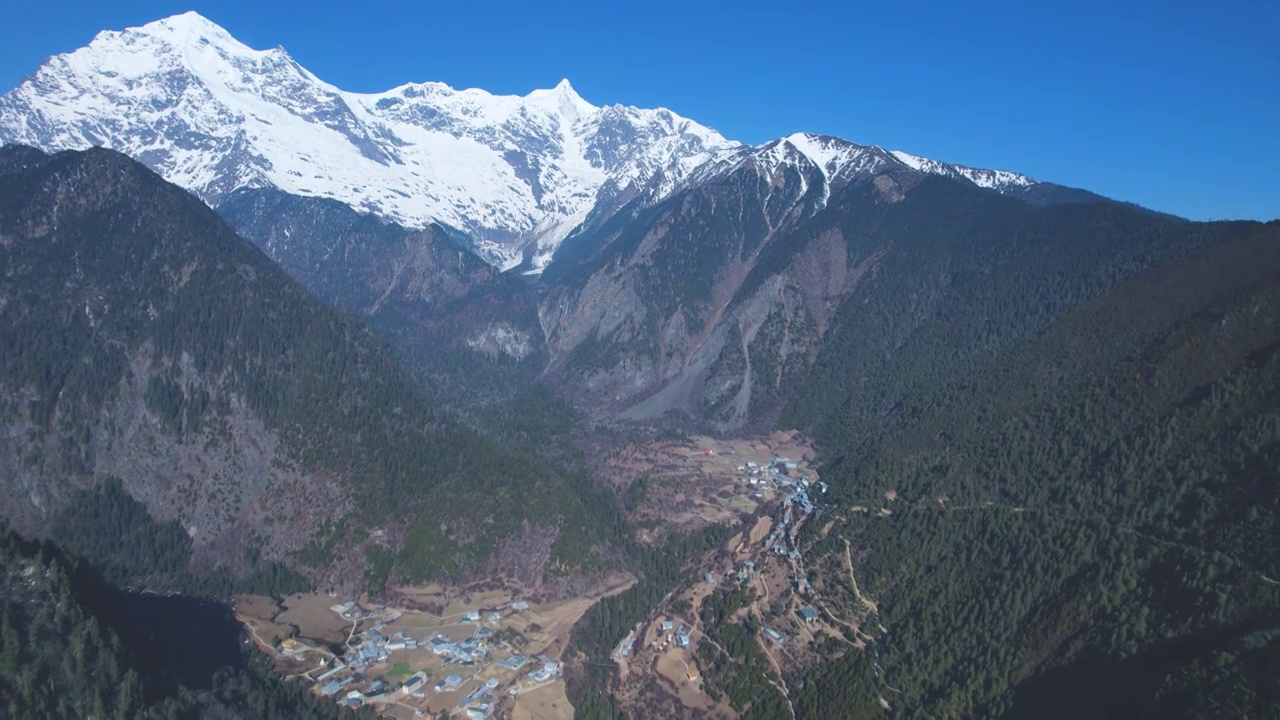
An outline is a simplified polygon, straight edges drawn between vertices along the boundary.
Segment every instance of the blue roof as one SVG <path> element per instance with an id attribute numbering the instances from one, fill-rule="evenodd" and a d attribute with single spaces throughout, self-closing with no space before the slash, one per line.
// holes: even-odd
<path id="1" fill-rule="evenodd" d="M 528 661 L 522 655 L 512 655 L 497 662 L 500 666 L 512 669 L 517 669 L 523 666 Z"/>
<path id="2" fill-rule="evenodd" d="M 798 614 L 801 618 L 806 620 L 817 619 L 819 615 L 816 610 L 809 608 L 801 608 L 798 612 Z"/>

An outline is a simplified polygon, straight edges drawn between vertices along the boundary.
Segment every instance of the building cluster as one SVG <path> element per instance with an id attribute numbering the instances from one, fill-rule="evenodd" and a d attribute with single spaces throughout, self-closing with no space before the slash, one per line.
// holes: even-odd
<path id="1" fill-rule="evenodd" d="M 660 625 L 660 634 L 654 639 L 652 646 L 662 649 L 667 647 L 672 643 L 681 648 L 689 648 L 691 644 L 691 630 L 684 625 L 670 620 L 664 620 Z"/>
<path id="2" fill-rule="evenodd" d="M 364 680 L 364 667 L 388 662 L 391 652 L 416 648 L 419 642 L 400 631 L 390 636 L 383 632 L 386 626 L 384 622 L 378 622 L 362 634 L 360 642 L 349 646 L 343 658 L 336 658 L 328 669 L 316 678 L 322 695 L 333 696 L 349 685 Z M 368 691 L 350 690 L 338 703 L 345 706 L 357 707 L 368 702 L 380 700 L 388 691 L 383 680 L 375 680 Z M 363 611 L 343 606 L 343 610 L 334 609 L 346 618 L 369 617 L 373 615 L 360 615 Z M 351 673 L 345 677 L 339 678 L 335 677 L 344 670 Z"/>
<path id="3" fill-rule="evenodd" d="M 401 612 L 381 606 L 365 609 L 353 601 L 330 607 L 340 616 L 355 623 L 372 620 L 372 625 L 349 641 L 346 652 L 315 679 L 319 692 L 326 697 L 336 697 L 338 705 L 354 707 L 370 704 L 394 703 L 408 697 L 424 699 L 430 689 L 440 692 L 459 691 L 468 680 L 461 674 L 448 674 L 428 687 L 428 672 L 418 672 L 397 687 L 388 687 L 383 679 L 374 680 L 367 690 L 357 690 L 352 686 L 363 686 L 367 667 L 389 662 L 393 652 L 419 648 L 420 641 L 401 632 L 389 633 L 387 624 L 400 617 Z M 423 651 L 429 651 L 442 659 L 444 666 L 471 666 L 488 660 L 495 647 L 495 629 L 503 619 L 503 610 L 472 610 L 461 615 L 462 623 L 476 625 L 467 637 L 457 640 L 437 632 L 421 642 Z M 490 678 L 459 701 L 458 709 L 471 718 L 487 718 L 496 706 L 492 696 L 500 683 L 497 678 Z M 527 676 L 536 683 L 560 677 L 561 669 L 559 662 L 539 656 L 542 667 Z M 524 667 L 530 660 L 517 653 L 495 662 L 497 666 L 515 671 Z M 518 600 L 510 604 L 511 611 L 522 612 L 529 609 L 528 601 Z"/>
<path id="4" fill-rule="evenodd" d="M 736 466 L 737 471 L 745 473 L 743 483 L 760 489 L 752 493 L 752 497 L 762 497 L 760 490 L 773 489 L 782 490 L 793 488 L 803 492 L 806 503 L 812 507 L 807 494 L 811 487 L 810 481 L 807 475 L 798 475 L 798 462 L 784 457 L 776 457 L 767 466 L 751 462 Z M 822 493 L 826 493 L 827 485 L 823 482 L 816 482 L 813 487 Z"/>
<path id="5" fill-rule="evenodd" d="M 436 634 L 429 639 L 428 643 L 434 654 L 443 658 L 446 665 L 458 663 L 471 663 L 484 661 L 490 653 L 490 639 L 492 635 L 492 629 L 481 625 L 467 638 L 456 641 L 444 635 Z"/>
<path id="6" fill-rule="evenodd" d="M 801 559 L 796 540 L 800 527 L 816 510 L 815 496 L 825 494 L 829 488 L 825 482 L 813 480 L 807 475 L 799 472 L 797 462 L 785 457 L 776 457 L 766 467 L 750 462 L 737 468 L 750 474 L 746 482 L 753 485 L 765 485 L 779 494 L 782 511 L 769 535 L 765 538 L 764 545 L 772 552 L 796 560 Z M 739 564 L 734 570 L 733 576 L 741 585 L 757 578 L 755 562 L 748 560 Z M 793 589 L 799 594 L 810 597 L 814 590 L 808 580 L 802 577 L 793 580 Z M 816 622 L 820 616 L 812 607 L 802 607 L 796 615 L 806 623 Z M 775 628 L 764 628 L 764 636 L 776 644 L 782 643 L 785 637 Z"/>

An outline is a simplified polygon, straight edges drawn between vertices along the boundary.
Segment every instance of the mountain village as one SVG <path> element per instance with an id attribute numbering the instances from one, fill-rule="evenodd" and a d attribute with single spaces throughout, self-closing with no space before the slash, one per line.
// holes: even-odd
<path id="1" fill-rule="evenodd" d="M 714 715 L 726 708 L 704 690 L 704 673 L 697 660 L 703 646 L 719 647 L 701 628 L 701 605 L 714 593 L 741 590 L 751 599 L 744 613 L 753 619 L 759 648 L 775 669 L 803 667 L 817 660 L 813 648 L 825 638 L 865 648 L 880 631 L 874 601 L 859 593 L 851 564 L 828 569 L 819 580 L 801 551 L 800 532 L 822 514 L 822 504 L 828 488 L 813 464 L 813 451 L 794 433 L 778 433 L 756 440 L 691 438 L 683 442 L 655 443 L 633 454 L 624 454 L 611 471 L 616 475 L 627 471 L 646 480 L 648 498 L 631 518 L 642 525 L 651 516 L 686 531 L 710 524 L 725 524 L 738 528 L 718 550 L 710 553 L 684 583 L 672 589 L 666 598 L 617 642 L 609 659 L 617 668 L 615 695 L 621 707 L 649 705 L 657 690 L 682 705 L 684 714 Z M 839 578 L 839 586 L 824 577 L 829 574 Z"/>
<path id="2" fill-rule="evenodd" d="M 564 693 L 560 658 L 570 627 L 593 600 L 536 603 L 488 592 L 449 604 L 443 616 L 402 605 L 355 600 L 333 603 L 334 597 L 320 594 L 293 595 L 274 608 L 266 598 L 241 597 L 239 616 L 261 648 L 273 657 L 278 671 L 290 680 L 310 684 L 312 692 L 345 707 L 372 707 L 385 716 L 398 718 L 451 716 L 469 718 L 510 717 L 517 706 L 542 703 L 572 713 Z"/>
<path id="3" fill-rule="evenodd" d="M 282 676 L 309 684 L 313 693 L 346 707 L 371 707 L 387 717 L 571 717 L 573 712 L 563 692 L 563 653 L 574 622 L 602 595 L 539 603 L 504 590 L 463 595 L 437 587 L 428 589 L 400 589 L 391 601 L 345 600 L 323 594 L 295 595 L 274 603 L 266 598 L 242 596 L 238 615 L 260 647 L 272 655 Z M 614 664 L 623 687 L 660 681 L 691 711 L 708 711 L 714 704 L 703 692 L 695 654 L 705 639 L 697 619 L 700 602 L 717 589 L 745 587 L 760 599 L 752 611 L 767 620 L 759 634 L 760 645 L 776 665 L 823 634 L 838 635 L 839 619 L 816 603 L 796 539 L 801 529 L 815 515 L 827 487 L 809 461 L 781 453 L 811 454 L 784 432 L 766 442 L 694 439 L 645 447 L 644 474 L 652 484 L 646 505 L 662 506 L 670 527 L 685 529 L 707 523 L 736 525 L 741 528 L 662 604 L 618 642 L 611 657 L 594 660 Z M 609 588 L 603 595 L 624 589 L 629 583 Z M 535 715 L 528 707 L 536 703 L 543 709 Z M 639 518 L 657 508 L 641 507 Z M 678 487 L 677 497 L 664 493 Z"/>

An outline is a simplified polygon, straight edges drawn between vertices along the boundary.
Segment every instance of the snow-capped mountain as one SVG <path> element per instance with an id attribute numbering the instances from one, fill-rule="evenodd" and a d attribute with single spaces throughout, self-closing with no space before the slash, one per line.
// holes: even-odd
<path id="1" fill-rule="evenodd" d="M 941 175 L 970 181 L 981 187 L 1005 193 L 1039 184 L 1031 178 L 1009 171 L 973 168 L 961 165 L 945 163 L 912 155 L 901 151 L 892 151 L 893 157 L 912 169 L 929 174 Z"/>
<path id="2" fill-rule="evenodd" d="M 919 157 L 900 151 L 887 151 L 877 146 L 860 145 L 837 137 L 807 133 L 795 133 L 783 138 L 756 146 L 742 146 L 715 151 L 695 169 L 686 173 L 677 184 L 687 186 L 732 173 L 746 165 L 752 165 L 766 175 L 785 167 L 817 170 L 826 193 L 839 188 L 855 178 L 869 176 L 897 168 L 904 168 L 927 174 L 940 175 L 972 183 L 980 187 L 1005 193 L 1040 184 L 1029 177 L 1008 171 L 979 169 Z"/>
<path id="3" fill-rule="evenodd" d="M 374 95 L 346 92 L 315 77 L 280 48 L 254 51 L 197 13 L 186 13 L 128 30 L 101 32 L 86 48 L 50 58 L 36 73 L 0 100 L 0 141 L 29 144 L 50 151 L 104 145 L 127 153 L 214 205 L 236 188 L 273 185 L 294 194 L 332 198 L 412 227 L 438 221 L 468 233 L 490 259 L 504 265 L 517 261 L 524 246 L 533 248 L 535 266 L 544 263 L 556 245 L 590 210 L 601 187 L 643 183 L 660 170 L 674 172 L 697 163 L 677 162 L 735 145 L 714 131 L 667 110 L 595 106 L 582 99 L 567 82 L 523 96 L 496 96 L 479 89 L 456 90 L 440 83 L 408 84 Z"/>
<path id="4" fill-rule="evenodd" d="M 380 93 L 350 93 L 325 82 L 295 62 L 283 48 L 255 51 L 197 13 L 185 13 L 132 29 L 100 32 L 85 48 L 50 58 L 36 73 L 0 99 L 0 142 L 22 143 L 50 151 L 106 146 L 130 155 L 216 206 L 235 189 L 272 186 L 296 195 L 329 198 L 412 228 L 438 222 L 466 233 L 484 258 L 505 268 L 521 264 L 540 273 L 564 239 L 590 218 L 597 220 L 628 203 L 656 203 L 682 187 L 732 171 L 743 163 L 811 163 L 821 169 L 827 190 L 856 176 L 895 166 L 944 175 L 1005 193 L 1037 184 L 1027 177 L 1003 171 L 977 170 L 823 136 L 796 134 L 752 148 L 727 139 L 709 128 L 664 109 L 592 105 L 577 94 L 568 82 L 523 96 L 498 96 L 479 89 L 457 90 L 440 83 L 411 83 Z"/>

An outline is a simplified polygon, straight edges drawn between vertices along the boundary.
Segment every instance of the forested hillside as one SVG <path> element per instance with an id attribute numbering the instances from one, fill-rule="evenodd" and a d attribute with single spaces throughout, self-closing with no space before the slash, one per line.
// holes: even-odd
<path id="1" fill-rule="evenodd" d="M 537 296 L 533 286 L 519 275 L 501 272 L 478 257 L 457 233 L 437 225 L 413 230 L 355 210 L 337 201 L 291 195 L 275 189 L 239 189 L 217 206 L 218 213 L 317 298 L 359 316 L 373 329 L 389 341 L 432 399 L 475 424 L 490 429 L 485 410 L 518 397 L 527 407 L 533 398 L 524 392 L 548 360 L 537 312 Z"/>
<path id="2" fill-rule="evenodd" d="M 57 539 L 119 584 L 218 595 L 239 589 L 273 593 L 316 585 L 378 591 L 390 580 L 501 576 L 531 585 L 627 565 L 639 582 L 588 611 L 573 634 L 568 694 L 583 717 L 617 718 L 607 657 L 625 632 L 699 572 L 698 564 L 729 532 L 721 525 L 655 550 L 637 543 L 589 461 L 564 451 L 570 470 L 549 464 L 547 447 L 572 447 L 589 420 L 640 421 L 649 433 L 684 411 L 677 423 L 803 427 L 816 438 L 828 492 L 796 541 L 816 593 L 850 593 L 829 575 L 848 566 L 866 602 L 830 597 L 849 633 L 810 643 L 803 672 L 776 665 L 759 644 L 764 613 L 746 590 L 718 590 L 699 607 L 701 691 L 718 706 L 749 717 L 1275 717 L 1280 701 L 1280 518 L 1280 223 L 1194 223 L 1095 198 L 1038 205 L 955 181 L 900 171 L 814 193 L 816 176 L 778 171 L 778 190 L 750 172 L 636 216 L 580 267 L 565 269 L 543 301 L 464 256 L 442 276 L 453 246 L 328 205 L 284 196 L 243 196 L 242 218 L 264 247 L 321 230 L 355 263 L 342 264 L 306 243 L 278 258 L 337 309 L 323 305 L 189 195 L 107 150 L 47 156 L 21 147 L 0 150 L 0 449 L 7 516 L 23 531 Z M 179 716 L 190 697 L 93 666 L 118 689 L 73 698 L 129 713 L 138 693 L 170 698 Z M 551 381 L 584 380 L 579 410 L 530 380 L 546 360 Z M 678 716 L 686 707 L 663 690 L 628 688 L 649 713 Z M 20 707 L 54 708 L 55 699 L 15 675 Z M 546 320 L 554 343 L 514 353 Z M 591 403 L 628 382 L 634 404 Z M 456 422 L 440 404 L 461 409 L 487 436 Z M 736 224 L 739 210 L 760 206 L 775 213 Z M 247 675 L 231 684 L 252 697 L 259 681 Z M 80 682 L 68 665 L 55 683 Z"/>
<path id="3" fill-rule="evenodd" d="M 260 718 L 264 720 L 285 717 L 312 720 L 365 717 L 344 711 L 276 678 L 265 659 L 253 650 L 242 649 L 236 621 L 214 605 L 195 612 L 196 601 L 179 598 L 142 597 L 121 593 L 104 582 L 91 567 L 51 545 L 24 542 L 6 530 L 0 536 L 0 714 L 15 720 L 89 717 L 151 720 Z M 213 635 L 214 641 L 192 654 L 191 643 Z M 163 613 L 180 618 L 176 622 L 156 622 Z M 211 624 L 191 634 L 191 624 Z M 165 603 L 182 606 L 159 610 Z"/>
<path id="4" fill-rule="evenodd" d="M 719 432 L 756 432 L 778 427 L 810 427 L 847 405 L 870 421 L 920 390 L 912 385 L 948 366 L 955 368 L 1009 350 L 1076 306 L 1160 262 L 1214 241 L 1230 228 L 1193 223 L 1057 186 L 1004 194 L 957 177 L 931 176 L 904 166 L 879 149 L 814 137 L 830 157 L 782 141 L 761 146 L 649 207 L 639 198 L 617 214 L 572 236 L 543 275 L 549 290 L 541 312 L 552 362 L 545 377 L 560 383 L 582 403 L 634 421 L 676 420 Z"/>
<path id="5" fill-rule="evenodd" d="M 816 417 L 835 502 L 827 511 L 836 524 L 823 534 L 821 523 L 807 525 L 806 557 L 840 553 L 851 543 L 859 586 L 878 604 L 878 615 L 867 620 L 882 673 L 848 652 L 813 676 L 796 678 L 808 716 L 829 717 L 875 693 L 898 711 L 944 717 L 1274 717 L 1280 710 L 1280 683 L 1271 671 L 1280 651 L 1280 376 L 1280 224 L 1190 225 L 1182 237 L 1210 236 L 1197 251 L 1160 262 L 1152 270 L 1099 277 L 1060 263 L 1061 278 L 1020 285 L 1018 272 L 1004 276 L 1021 294 L 990 305 L 973 294 L 922 326 L 891 355 L 854 331 L 825 348 L 814 383 L 827 392 L 792 405 L 793 417 Z M 960 353 L 984 333 L 1001 334 L 1003 322 L 1044 327 L 1002 353 Z M 1047 311 L 1097 286 L 1113 286 L 1049 323 Z"/>
<path id="6" fill-rule="evenodd" d="M 73 527 L 80 552 L 110 556 L 130 527 L 113 513 L 75 516 L 75 503 L 96 502 L 118 509 L 120 497 L 93 500 L 109 476 L 158 523 L 191 538 L 191 566 L 199 576 L 217 570 L 241 579 L 282 574 L 271 563 L 288 565 L 322 582 L 356 588 L 366 579 L 422 578 L 478 572 L 506 537 L 533 529 L 546 545 L 534 573 L 570 573 L 597 561 L 592 549 L 602 536 L 601 498 L 581 474 L 562 474 L 532 455 L 499 446 L 439 413 L 385 344 L 359 322 L 318 302 L 194 198 L 125 157 L 103 149 L 46 157 L 26 148 L 0 150 L 0 355 L 0 465 L 10 502 L 3 510 L 24 533 L 46 533 Z M 326 553 L 305 552 L 314 543 L 325 543 Z"/>

